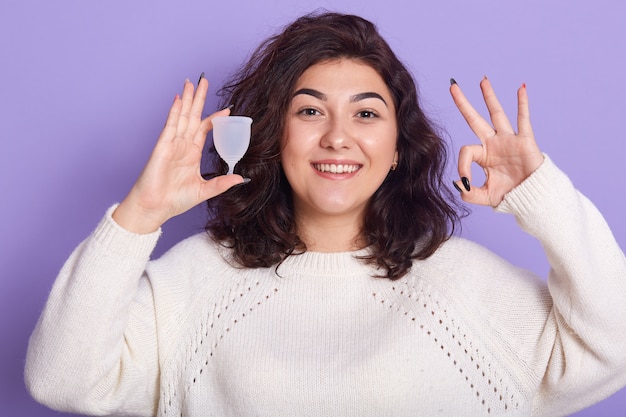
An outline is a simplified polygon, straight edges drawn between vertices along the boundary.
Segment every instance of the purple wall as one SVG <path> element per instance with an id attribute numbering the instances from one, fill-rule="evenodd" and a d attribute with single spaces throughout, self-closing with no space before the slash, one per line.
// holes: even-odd
<path id="1" fill-rule="evenodd" d="M 75 245 L 92 230 L 108 205 L 123 198 L 142 167 L 161 128 L 168 106 L 187 76 L 193 80 L 204 70 L 214 88 L 250 52 L 257 42 L 298 15 L 312 10 L 313 3 L 288 0 L 227 2 L 191 0 L 172 2 L 160 0 L 57 1 L 1 0 L 0 5 L 0 330 L 0 415 L 58 416 L 32 401 L 23 387 L 22 373 L 27 341 L 57 272 Z M 620 1 L 566 2 L 480 0 L 471 2 L 463 0 L 419 1 L 332 0 L 313 2 L 318 7 L 360 14 L 374 21 L 402 59 L 414 72 L 431 114 L 446 126 L 456 152 L 461 145 L 476 141 L 448 96 L 448 79 L 454 76 L 471 100 L 479 104 L 478 81 L 488 74 L 509 114 L 515 118 L 515 90 L 523 81 L 528 84 L 534 128 L 540 146 L 602 210 L 622 247 L 626 248 L 624 155 L 626 151 L 623 123 L 626 112 L 626 25 L 626 3 Z M 545 276 L 548 268 L 538 243 L 520 232 L 511 217 L 494 214 L 491 209 L 477 208 L 465 224 L 464 236 L 479 241 L 510 260 Z M 195 210 L 169 223 L 157 250 L 159 254 L 179 239 L 201 229 L 204 217 L 201 210 Z M 626 389 L 576 416 L 625 416 Z M 207 113 L 216 108 L 214 96 L 207 105 Z"/>

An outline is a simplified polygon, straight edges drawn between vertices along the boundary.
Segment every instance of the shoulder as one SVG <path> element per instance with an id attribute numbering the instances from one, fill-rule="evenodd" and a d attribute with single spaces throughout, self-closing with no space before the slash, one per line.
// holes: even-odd
<path id="1" fill-rule="evenodd" d="M 479 244 L 463 238 L 452 237 L 439 248 L 430 258 L 417 264 L 412 274 L 430 282 L 434 287 L 438 287 L 442 293 L 454 298 L 458 302 L 464 304 L 473 309 L 480 305 L 480 309 L 499 310 L 503 307 L 507 308 L 513 305 L 540 306 L 545 308 L 549 298 L 546 282 L 532 272 L 516 266 L 483 246 Z"/>
<path id="2" fill-rule="evenodd" d="M 201 264 L 204 262 L 209 262 L 213 263 L 217 261 L 224 261 L 228 257 L 229 249 L 214 241 L 208 234 L 203 232 L 191 236 L 177 243 L 168 250 L 159 258 L 153 261 L 154 264 L 177 264 L 181 265 L 190 264 Z"/>
<path id="3" fill-rule="evenodd" d="M 428 268 L 435 268 L 452 272 L 473 272 L 471 273 L 483 272 L 487 273 L 491 269 L 501 267 L 505 269 L 512 266 L 505 260 L 483 246 L 475 242 L 459 237 L 453 236 L 441 245 L 437 251 L 430 257 L 424 261 L 424 266 Z"/>
<path id="4" fill-rule="evenodd" d="M 545 281 L 530 271 L 513 264 L 504 258 L 478 243 L 463 238 L 453 237 L 445 243 L 435 255 L 441 256 L 441 260 L 434 257 L 433 261 L 438 264 L 445 260 L 450 264 L 458 276 L 468 277 L 475 284 L 481 283 L 491 288 L 502 286 L 513 287 L 517 285 L 545 288 Z"/>
<path id="5" fill-rule="evenodd" d="M 479 244 L 462 238 L 452 238 L 412 273 L 414 278 L 427 281 L 440 300 L 447 305 L 449 313 L 453 314 L 487 344 L 515 363 L 517 356 L 527 358 L 531 353 L 526 341 L 535 339 L 545 325 L 552 307 L 552 301 L 546 282 L 532 272 L 516 266 Z"/>
<path id="6" fill-rule="evenodd" d="M 220 285 L 219 283 L 230 279 L 240 271 L 239 267 L 229 260 L 229 249 L 216 242 L 206 233 L 199 233 L 181 241 L 172 247 L 159 258 L 150 262 L 147 267 L 147 272 L 154 286 L 160 286 L 191 295 L 197 293 L 202 287 Z"/>

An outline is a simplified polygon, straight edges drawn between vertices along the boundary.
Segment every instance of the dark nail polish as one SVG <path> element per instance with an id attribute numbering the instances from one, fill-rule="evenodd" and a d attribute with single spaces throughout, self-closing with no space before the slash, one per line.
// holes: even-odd
<path id="1" fill-rule="evenodd" d="M 460 193 L 462 193 L 462 189 L 459 187 L 455 181 L 453 181 L 453 184 L 456 190 Z"/>
<path id="2" fill-rule="evenodd" d="M 200 82 L 204 77 L 205 79 L 205 72 L 202 72 L 200 76 L 198 82 L 198 86 Z"/>
<path id="3" fill-rule="evenodd" d="M 456 81 L 454 78 L 450 78 L 450 84 L 451 86 L 458 83 Z"/>
<path id="4" fill-rule="evenodd" d="M 465 189 L 469 192 L 471 188 L 470 186 L 470 182 L 468 178 L 466 177 L 462 177 L 461 180 Z"/>

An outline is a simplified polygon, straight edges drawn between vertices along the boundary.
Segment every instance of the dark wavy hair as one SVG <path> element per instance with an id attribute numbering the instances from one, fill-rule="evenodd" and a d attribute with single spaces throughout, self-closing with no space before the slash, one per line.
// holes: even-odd
<path id="1" fill-rule="evenodd" d="M 397 169 L 389 174 L 370 200 L 362 229 L 362 238 L 370 250 L 363 260 L 382 269 L 381 277 L 397 279 L 407 273 L 414 259 L 425 259 L 434 253 L 453 233 L 460 220 L 456 200 L 443 180 L 447 156 L 446 144 L 420 106 L 415 83 L 411 74 L 399 60 L 371 22 L 357 16 L 326 12 L 301 16 L 278 34 L 269 38 L 255 50 L 248 61 L 219 92 L 224 106 L 233 105 L 232 114 L 243 114 L 253 118 L 251 143 L 248 151 L 237 167 L 238 173 L 253 180 L 249 185 L 235 187 L 208 202 L 209 220 L 205 228 L 215 240 L 232 249 L 234 260 L 242 266 L 253 268 L 279 265 L 286 257 L 306 251 L 306 246 L 297 234 L 290 186 L 281 167 L 280 155 L 286 115 L 298 78 L 312 65 L 329 60 L 352 59 L 374 68 L 387 85 L 394 99 L 398 129 L 397 149 L 399 157 Z M 226 167 L 216 154 L 211 153 L 215 165 L 224 173 Z"/>

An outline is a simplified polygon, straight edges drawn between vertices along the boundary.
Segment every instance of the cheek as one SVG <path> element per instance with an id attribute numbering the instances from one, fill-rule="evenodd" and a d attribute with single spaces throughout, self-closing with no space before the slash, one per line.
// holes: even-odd
<path id="1" fill-rule="evenodd" d="M 281 141 L 281 161 L 284 166 L 289 165 L 296 168 L 302 161 L 307 161 L 311 151 L 315 148 L 316 144 L 319 142 L 317 132 L 309 127 L 300 125 L 296 123 L 291 124 L 287 123 L 284 135 Z"/>
<path id="2" fill-rule="evenodd" d="M 281 162 L 285 171 L 293 169 L 295 165 L 295 161 L 297 160 L 297 146 L 292 146 L 295 144 L 286 141 L 283 146 L 281 150 Z"/>
<path id="3" fill-rule="evenodd" d="M 301 158 L 299 156 L 299 148 L 294 142 L 292 137 L 291 143 L 288 139 L 284 139 L 280 155 L 281 163 L 283 170 L 289 184 L 293 186 L 295 181 L 302 176 L 298 174 L 299 165 L 298 162 Z"/>
<path id="4" fill-rule="evenodd" d="M 373 135 L 369 136 L 369 139 L 361 141 L 362 150 L 368 154 L 369 154 L 373 161 L 379 161 L 382 163 L 387 163 L 387 160 L 392 161 L 397 148 L 397 140 L 395 134 L 391 134 L 387 131 L 380 133 L 379 135 Z"/>
<path id="5" fill-rule="evenodd" d="M 293 137 L 292 130 L 288 122 L 285 125 L 285 129 L 283 133 L 280 144 L 280 159 L 284 169 L 288 166 L 293 165 L 292 148 L 293 144 L 289 139 Z"/>

